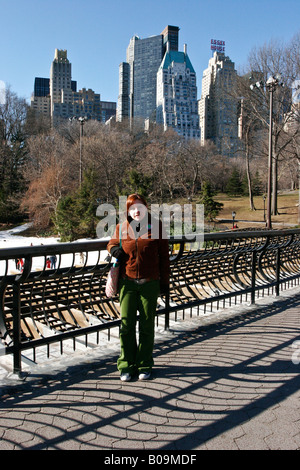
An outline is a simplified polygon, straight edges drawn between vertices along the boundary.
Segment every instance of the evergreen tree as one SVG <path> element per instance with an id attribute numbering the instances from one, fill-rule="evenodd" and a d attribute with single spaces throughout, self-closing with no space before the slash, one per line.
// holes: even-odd
<path id="1" fill-rule="evenodd" d="M 135 169 L 130 169 L 127 173 L 125 177 L 122 181 L 122 190 L 118 189 L 118 194 L 128 195 L 130 194 L 137 193 L 147 197 L 151 191 L 152 185 L 152 178 Z"/>
<path id="2" fill-rule="evenodd" d="M 202 192 L 201 190 L 199 202 L 204 205 L 204 213 L 205 219 L 211 221 L 218 215 L 221 210 L 223 206 L 223 204 L 218 202 L 213 199 L 214 193 L 214 192 L 210 183 L 208 182 L 204 182 L 202 188 Z"/>
<path id="3" fill-rule="evenodd" d="M 259 196 L 263 194 L 263 184 L 260 178 L 258 171 L 257 171 L 254 178 L 253 178 L 251 186 L 252 188 L 252 195 L 255 196 Z M 245 175 L 242 181 L 242 183 L 243 195 L 248 196 L 249 194 L 249 188 L 248 183 L 247 176 Z"/>
<path id="4" fill-rule="evenodd" d="M 95 233 L 96 221 L 99 219 L 96 217 L 97 203 L 97 194 L 98 180 L 94 171 L 93 170 L 89 170 L 84 173 L 83 181 L 81 185 L 78 190 L 76 196 L 76 204 L 75 208 L 76 214 L 78 221 L 78 235 L 84 237 L 95 237 Z"/>
<path id="5" fill-rule="evenodd" d="M 76 240 L 76 229 L 78 220 L 75 211 L 76 203 L 76 199 L 73 195 L 68 195 L 59 201 L 55 215 L 53 219 L 54 224 L 58 232 L 62 242 L 71 241 Z"/>
<path id="6" fill-rule="evenodd" d="M 234 168 L 229 179 L 227 183 L 225 192 L 229 195 L 236 196 L 243 194 L 243 186 L 238 170 Z"/>
<path id="7" fill-rule="evenodd" d="M 53 220 L 62 241 L 72 241 L 81 238 L 89 237 L 94 238 L 96 234 L 96 223 L 100 220 L 96 217 L 97 203 L 97 192 L 98 180 L 93 170 L 88 170 L 84 175 L 82 183 L 76 192 L 63 198 L 59 201 L 56 213 Z"/>
<path id="8" fill-rule="evenodd" d="M 260 178 L 258 171 L 257 171 L 253 180 L 253 195 L 256 196 L 260 196 L 262 195 L 264 191 L 263 190 L 263 184 Z"/>

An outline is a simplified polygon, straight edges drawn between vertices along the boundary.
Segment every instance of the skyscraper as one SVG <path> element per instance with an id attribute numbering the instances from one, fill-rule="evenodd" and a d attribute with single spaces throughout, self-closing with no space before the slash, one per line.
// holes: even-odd
<path id="1" fill-rule="evenodd" d="M 36 77 L 34 84 L 34 92 L 31 98 L 31 108 L 35 110 L 36 113 L 41 114 L 45 116 L 50 117 L 50 79 L 48 78 Z"/>
<path id="2" fill-rule="evenodd" d="M 66 50 L 60 50 L 56 49 L 54 59 L 51 65 L 50 74 L 50 78 L 35 78 L 34 93 L 31 99 L 31 107 L 37 112 L 45 115 L 51 117 L 52 125 L 56 126 L 63 120 L 72 117 L 85 117 L 89 119 L 105 122 L 116 115 L 116 102 L 105 102 L 100 100 L 100 94 L 96 93 L 90 89 L 83 88 L 77 92 L 77 82 L 71 79 L 71 64 L 68 59 Z"/>
<path id="3" fill-rule="evenodd" d="M 155 121 L 156 117 L 156 93 L 157 73 L 162 61 L 166 48 L 166 43 L 171 40 L 172 46 L 172 50 L 178 50 L 178 35 L 179 27 L 167 26 L 163 32 L 159 35 L 150 37 L 145 39 L 141 39 L 137 36 L 132 37 L 128 46 L 126 54 L 126 62 L 121 64 L 119 70 L 119 88 L 118 109 L 117 116 L 120 121 L 126 118 L 133 119 L 141 118 L 142 120 L 149 119 Z"/>
<path id="4" fill-rule="evenodd" d="M 202 144 L 207 140 L 212 140 L 216 145 L 220 153 L 227 156 L 234 155 L 238 145 L 238 132 L 237 111 L 238 101 L 232 94 L 237 74 L 233 62 L 223 52 L 214 52 L 213 56 L 209 61 L 208 67 L 203 73 L 201 98 L 198 103 L 198 111 L 200 120 L 201 136 Z"/>
<path id="5" fill-rule="evenodd" d="M 144 39 L 134 36 L 130 41 L 127 51 L 127 62 L 129 65 L 129 74 L 122 77 L 129 82 L 120 86 L 124 89 L 128 89 L 129 93 L 127 101 L 124 101 L 124 105 L 128 110 L 128 117 L 136 119 L 138 118 L 145 119 L 150 118 L 155 119 L 156 103 L 156 75 L 162 59 L 163 49 L 163 36 L 159 35 Z M 122 110 L 119 114 L 126 117 L 125 110 Z M 123 70 L 127 67 L 123 64 Z"/>
<path id="6" fill-rule="evenodd" d="M 164 51 L 165 53 L 167 48 L 167 43 L 169 43 L 169 50 L 172 51 L 178 51 L 178 46 L 179 28 L 176 26 L 172 26 L 168 25 L 163 31 L 161 34 L 163 35 L 163 39 Z"/>
<path id="7" fill-rule="evenodd" d="M 130 122 L 139 119 L 144 121 L 162 123 L 165 130 L 170 127 L 186 138 L 200 138 L 199 121 L 198 117 L 197 102 L 196 74 L 187 54 L 186 47 L 184 52 L 178 52 L 178 43 L 179 27 L 168 25 L 160 35 L 150 37 L 142 40 L 137 35 L 131 38 L 126 55 L 126 62 L 121 63 L 119 67 L 119 88 L 117 120 L 122 121 L 129 118 Z"/>
<path id="8" fill-rule="evenodd" d="M 130 65 L 126 62 L 122 62 L 119 66 L 119 93 L 118 97 L 117 116 L 117 121 L 122 121 L 128 119 L 130 115 L 129 103 L 130 89 Z"/>
<path id="9" fill-rule="evenodd" d="M 56 113 L 55 104 L 62 104 L 66 105 L 71 104 L 72 100 L 71 75 L 71 64 L 68 59 L 66 50 L 61 50 L 55 49 L 55 56 L 53 61 L 51 65 L 50 74 L 50 85 L 51 107 L 51 115 L 52 119 Z"/>
<path id="10" fill-rule="evenodd" d="M 199 117 L 197 107 L 197 97 L 196 74 L 187 53 L 187 45 L 184 46 L 184 52 L 171 50 L 168 43 L 167 50 L 157 74 L 157 122 L 163 124 L 166 131 L 168 127 L 173 128 L 179 135 L 187 139 L 191 138 L 200 139 Z"/>
<path id="11" fill-rule="evenodd" d="M 50 83 L 50 79 L 48 78 L 36 77 L 34 84 L 34 92 L 31 98 L 31 106 L 36 112 L 44 115 L 50 118 L 51 114 L 51 104 Z M 71 88 L 73 92 L 76 92 L 77 86 L 77 81 L 71 81 Z"/>
<path id="12" fill-rule="evenodd" d="M 36 77 L 35 79 L 34 86 L 34 96 L 39 97 L 44 97 L 50 95 L 50 80 L 47 78 Z"/>

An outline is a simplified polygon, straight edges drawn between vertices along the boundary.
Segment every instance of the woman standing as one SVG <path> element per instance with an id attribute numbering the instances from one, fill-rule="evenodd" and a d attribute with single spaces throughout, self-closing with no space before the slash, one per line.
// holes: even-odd
<path id="1" fill-rule="evenodd" d="M 168 241 L 161 224 L 158 220 L 153 220 L 148 212 L 147 204 L 142 195 L 133 194 L 128 197 L 126 205 L 126 220 L 122 223 L 121 230 L 118 223 L 114 234 L 107 247 L 109 252 L 120 262 L 120 270 L 119 291 L 121 311 L 121 320 L 120 339 L 121 353 L 117 363 L 121 376 L 121 381 L 129 381 L 135 373 L 139 373 L 139 380 L 150 379 L 153 363 L 154 329 L 154 323 L 158 294 L 167 292 L 169 288 L 169 248 Z M 136 330 L 137 311 L 139 311 L 139 340 L 137 343 Z M 120 247 L 119 233 L 121 235 L 122 247 Z"/>

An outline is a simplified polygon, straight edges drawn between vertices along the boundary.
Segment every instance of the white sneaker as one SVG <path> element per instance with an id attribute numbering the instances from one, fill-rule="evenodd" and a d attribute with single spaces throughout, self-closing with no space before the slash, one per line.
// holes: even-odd
<path id="1" fill-rule="evenodd" d="M 126 382 L 130 381 L 131 379 L 131 375 L 128 373 L 122 373 L 120 377 L 120 380 Z"/>
<path id="2" fill-rule="evenodd" d="M 151 375 L 151 372 L 147 372 L 143 373 L 140 373 L 139 376 L 139 380 L 146 380 L 150 379 Z"/>

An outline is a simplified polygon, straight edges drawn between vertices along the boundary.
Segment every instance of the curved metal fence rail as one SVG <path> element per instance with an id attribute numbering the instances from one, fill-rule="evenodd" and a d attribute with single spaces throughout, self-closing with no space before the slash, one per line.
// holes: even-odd
<path id="1" fill-rule="evenodd" d="M 2 342 L 2 349 L 5 354 L 14 354 L 14 373 L 21 373 L 21 352 L 32 348 L 35 361 L 35 348 L 46 344 L 49 352 L 50 343 L 60 342 L 62 353 L 64 340 L 72 338 L 75 346 L 75 339 L 80 336 L 85 336 L 87 342 L 88 335 L 106 330 L 109 334 L 111 328 L 119 327 L 120 321 L 118 297 L 109 300 L 105 294 L 106 277 L 111 264 L 107 256 L 105 241 L 92 241 L 81 243 L 63 243 L 59 244 L 5 249 L 0 251 L 0 331 Z M 205 234 L 202 242 L 193 242 L 188 239 L 170 239 L 171 279 L 170 294 L 160 300 L 157 315 L 165 315 L 165 328 L 169 328 L 169 315 L 187 311 L 199 313 L 200 307 L 205 312 L 208 305 L 241 301 L 249 299 L 253 304 L 256 296 L 275 291 L 277 296 L 281 285 L 299 283 L 300 273 L 300 230 L 264 231 L 253 231 L 229 232 Z M 52 255 L 56 255 L 56 266 L 48 269 L 48 259 Z M 16 269 L 16 259 L 24 259 L 24 265 L 20 271 Z"/>

